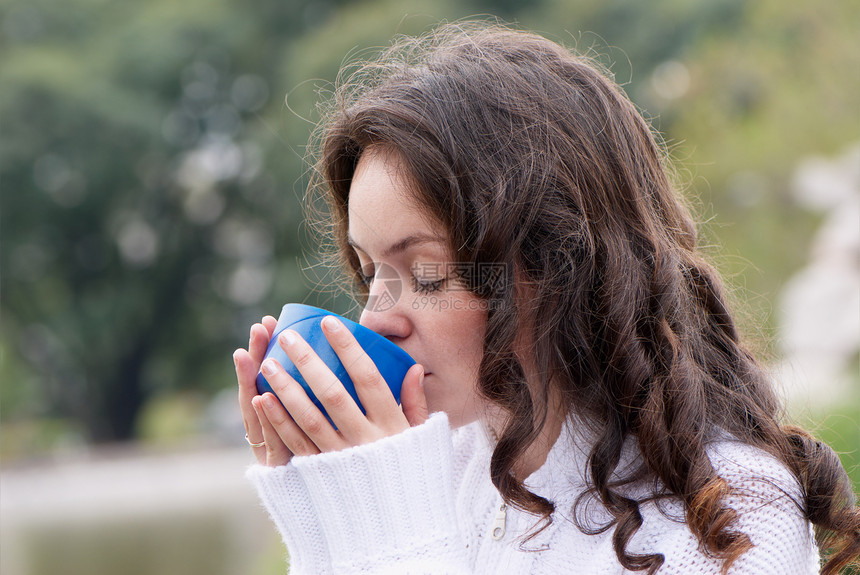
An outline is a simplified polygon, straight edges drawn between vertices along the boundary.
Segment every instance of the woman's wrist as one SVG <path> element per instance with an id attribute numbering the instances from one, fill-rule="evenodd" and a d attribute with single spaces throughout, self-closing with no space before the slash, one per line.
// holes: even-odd
<path id="1" fill-rule="evenodd" d="M 315 511 L 312 507 L 310 497 L 304 481 L 294 466 L 289 463 L 278 467 L 254 465 L 247 469 L 246 477 L 255 487 L 272 520 L 275 524 L 289 552 L 291 573 L 308 573 L 325 575 L 331 573 L 331 561 L 325 534 Z"/>

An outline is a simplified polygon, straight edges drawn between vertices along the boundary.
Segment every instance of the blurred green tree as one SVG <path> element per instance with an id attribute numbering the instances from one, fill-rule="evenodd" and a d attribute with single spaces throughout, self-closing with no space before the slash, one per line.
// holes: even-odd
<path id="1" fill-rule="evenodd" d="M 0 7 L 0 128 L 0 172 L 3 192 L 2 229 L 2 364 L 0 416 L 7 422 L 38 417 L 59 420 L 86 439 L 101 442 L 133 438 L 139 412 L 148 398 L 180 389 L 218 390 L 232 381 L 229 351 L 246 341 L 248 325 L 288 301 L 316 300 L 302 271 L 302 241 L 312 257 L 313 247 L 301 226 L 305 167 L 302 162 L 317 90 L 333 80 L 345 53 L 369 40 L 383 41 L 396 32 L 418 32 L 444 16 L 466 16 L 471 8 L 440 3 L 436 14 L 404 20 L 401 9 L 425 15 L 429 2 L 370 2 L 341 10 L 346 1 L 298 0 L 112 2 L 108 0 L 4 0 Z M 333 29 L 348 30 L 330 44 L 317 42 Z M 289 92 L 295 95 L 285 109 L 282 97 Z"/>
<path id="2" fill-rule="evenodd" d="M 307 0 L 234 2 L 168 1 L 134 3 L 82 0 L 63 2 L 39 0 L 3 3 L 0 57 L 0 112 L 3 134 L 0 158 L 3 188 L 2 226 L 4 397 L 3 416 L 55 416 L 79 422 L 85 435 L 96 441 L 127 439 L 134 434 L 136 417 L 147 396 L 171 388 L 218 389 L 229 377 L 225 351 L 272 297 L 302 298 L 306 290 L 295 268 L 299 203 L 287 187 L 301 174 L 300 161 L 273 120 L 281 109 L 277 80 L 291 39 L 324 19 L 337 3 Z"/>

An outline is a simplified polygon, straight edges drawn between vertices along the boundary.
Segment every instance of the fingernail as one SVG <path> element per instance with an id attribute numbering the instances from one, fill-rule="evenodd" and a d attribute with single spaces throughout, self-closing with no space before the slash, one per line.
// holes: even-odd
<path id="1" fill-rule="evenodd" d="M 327 316 L 322 320 L 327 329 L 332 332 L 339 330 L 341 325 L 339 321 L 335 317 L 331 316 Z"/>
<path id="2" fill-rule="evenodd" d="M 263 395 L 262 399 L 265 408 L 269 409 L 273 409 L 276 405 L 276 401 L 273 395 L 269 393 Z"/>
<path id="3" fill-rule="evenodd" d="M 296 337 L 294 333 L 290 330 L 284 330 L 279 337 L 280 344 L 289 346 L 295 343 Z"/>
<path id="4" fill-rule="evenodd" d="M 425 372 L 423 366 L 421 366 L 421 371 L 419 381 L 419 387 L 423 387 L 424 383 Z"/>
<path id="5" fill-rule="evenodd" d="M 265 361 L 262 365 L 261 370 L 264 375 L 271 376 L 275 374 L 277 370 L 274 360 L 269 359 Z"/>

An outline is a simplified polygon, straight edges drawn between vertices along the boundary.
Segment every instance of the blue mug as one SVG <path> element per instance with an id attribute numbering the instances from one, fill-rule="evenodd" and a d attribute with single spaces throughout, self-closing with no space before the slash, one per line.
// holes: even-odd
<path id="1" fill-rule="evenodd" d="M 346 390 L 362 411 L 366 413 L 359 399 L 353 383 L 345 367 L 327 340 L 321 328 L 321 322 L 323 318 L 330 315 L 338 318 L 354 336 L 359 344 L 372 360 L 389 387 L 395 399 L 399 405 L 402 382 L 409 368 L 416 363 L 405 351 L 384 337 L 350 320 L 323 309 L 301 304 L 286 304 L 282 310 L 268 347 L 266 357 L 278 361 L 283 367 L 303 388 L 311 400 L 331 422 L 330 417 L 301 374 L 278 343 L 278 335 L 285 329 L 292 329 L 302 337 L 343 384 Z M 274 392 L 262 373 L 258 373 L 256 380 L 258 393 Z"/>

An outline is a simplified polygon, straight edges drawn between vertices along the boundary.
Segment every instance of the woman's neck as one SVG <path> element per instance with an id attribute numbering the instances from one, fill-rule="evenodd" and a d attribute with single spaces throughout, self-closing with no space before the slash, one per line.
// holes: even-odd
<path id="1" fill-rule="evenodd" d="M 550 409 L 545 422 L 535 442 L 528 446 L 524 453 L 516 461 L 513 468 L 514 475 L 518 480 L 523 481 L 540 468 L 546 461 L 548 455 L 560 435 L 567 414 L 561 409 Z M 505 417 L 499 413 L 487 416 L 485 421 L 495 442 L 497 442 L 504 425 Z"/>
<path id="2" fill-rule="evenodd" d="M 556 413 L 549 413 L 546 422 L 542 429 L 538 438 L 526 451 L 514 467 L 514 474 L 519 480 L 524 480 L 544 465 L 549 453 L 559 437 L 565 418 Z"/>

